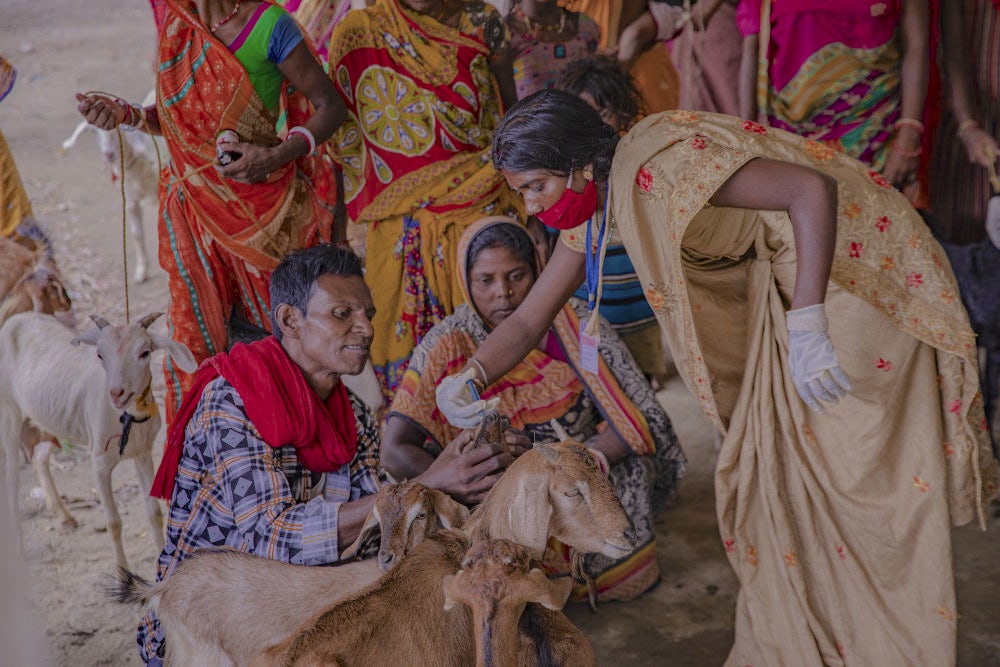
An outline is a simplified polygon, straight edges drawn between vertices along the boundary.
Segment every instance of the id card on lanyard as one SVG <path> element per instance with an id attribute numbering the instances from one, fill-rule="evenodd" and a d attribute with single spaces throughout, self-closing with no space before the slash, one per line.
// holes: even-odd
<path id="1" fill-rule="evenodd" d="M 593 241 L 594 215 L 588 220 L 586 234 L 585 259 L 586 280 L 588 293 L 588 310 L 590 315 L 586 323 L 581 323 L 580 340 L 580 364 L 583 369 L 596 374 L 599 370 L 599 354 L 598 349 L 600 338 L 598 321 L 601 290 L 602 267 L 605 251 L 605 241 L 609 220 L 608 216 L 610 196 L 605 197 L 604 213 L 598 228 L 596 248 Z"/>

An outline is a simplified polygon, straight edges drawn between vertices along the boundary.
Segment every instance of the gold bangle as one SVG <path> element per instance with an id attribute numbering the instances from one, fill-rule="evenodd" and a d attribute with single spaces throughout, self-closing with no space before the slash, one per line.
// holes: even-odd
<path id="1" fill-rule="evenodd" d="M 977 120 L 972 119 L 968 119 L 959 124 L 957 129 L 956 134 L 960 140 L 964 139 L 964 135 L 969 128 L 978 126 Z"/>

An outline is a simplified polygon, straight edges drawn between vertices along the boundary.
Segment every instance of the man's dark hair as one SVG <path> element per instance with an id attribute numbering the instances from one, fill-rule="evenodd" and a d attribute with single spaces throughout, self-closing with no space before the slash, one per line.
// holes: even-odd
<path id="1" fill-rule="evenodd" d="M 578 96 L 585 93 L 591 98 L 601 111 L 607 113 L 615 119 L 618 131 L 627 129 L 639 114 L 641 97 L 630 74 L 617 60 L 608 56 L 596 55 L 568 63 L 557 80 L 555 87 Z"/>
<path id="2" fill-rule="evenodd" d="M 473 267 L 481 252 L 490 248 L 505 247 L 509 249 L 517 259 L 526 262 L 532 271 L 532 275 L 537 278 L 536 248 L 530 235 L 524 228 L 512 222 L 491 225 L 477 234 L 470 244 L 466 254 L 466 283 L 471 285 L 470 276 Z"/>
<path id="3" fill-rule="evenodd" d="M 537 92 L 516 103 L 503 118 L 494 135 L 492 159 L 496 168 L 519 172 L 541 169 L 557 174 L 566 174 L 593 163 L 595 180 L 607 180 L 618 139 L 617 131 L 602 121 L 597 111 L 576 96 L 565 91 L 550 89 Z"/>
<path id="4" fill-rule="evenodd" d="M 308 248 L 297 250 L 286 256 L 272 273 L 269 286 L 271 308 L 270 312 L 273 333 L 280 341 L 282 334 L 276 318 L 276 310 L 282 304 L 288 304 L 298 309 L 303 316 L 307 315 L 307 305 L 313 291 L 317 279 L 324 274 L 347 277 L 354 276 L 363 277 L 362 263 L 359 257 L 350 250 L 330 244 L 322 244 Z"/>

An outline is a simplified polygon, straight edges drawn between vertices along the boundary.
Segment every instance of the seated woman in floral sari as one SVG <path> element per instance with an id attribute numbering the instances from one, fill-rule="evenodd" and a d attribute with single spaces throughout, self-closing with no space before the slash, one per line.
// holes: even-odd
<path id="1" fill-rule="evenodd" d="M 335 138 L 334 156 L 343 171 L 345 200 L 349 221 L 366 225 L 366 275 L 379 313 L 371 358 L 387 397 L 396 389 L 414 347 L 430 329 L 462 302 L 454 265 L 456 243 L 466 227 L 485 215 L 521 216 L 522 205 L 489 164 L 488 147 L 505 105 L 516 101 L 507 30 L 501 15 L 490 5 L 478 0 L 377 0 L 371 7 L 349 12 L 334 31 L 329 50 L 330 75 L 349 110 L 349 118 Z"/>
<path id="2" fill-rule="evenodd" d="M 549 331 L 527 357 L 483 394 L 484 398 L 499 398 L 498 411 L 510 418 L 513 428 L 525 430 L 536 441 L 554 438 L 553 419 L 572 437 L 603 453 L 611 463 L 610 476 L 636 530 L 636 550 L 616 563 L 599 554 L 585 557 L 584 572 L 595 580 L 599 600 L 630 599 L 651 587 L 659 578 L 653 530 L 654 517 L 675 500 L 677 485 L 686 463 L 667 416 L 621 340 L 607 322 L 601 321 L 598 373 L 583 370 L 579 364 L 580 314 L 586 312 L 586 303 L 573 299 L 564 307 Z M 439 380 L 465 365 L 491 330 L 513 312 L 531 289 L 538 271 L 534 243 L 527 232 L 509 218 L 486 218 L 469 227 L 459 245 L 459 277 L 468 293 L 467 303 L 434 327 L 415 350 L 389 414 L 382 447 L 383 464 L 393 476 L 411 478 L 426 471 L 437 456 L 476 456 L 460 448 L 459 430 L 448 422 L 435 406 L 435 388 Z M 454 494 L 465 502 L 479 502 L 500 474 L 477 456 L 468 467 L 468 492 Z M 567 572 L 569 565 L 566 548 L 553 542 L 544 560 L 553 572 Z"/>

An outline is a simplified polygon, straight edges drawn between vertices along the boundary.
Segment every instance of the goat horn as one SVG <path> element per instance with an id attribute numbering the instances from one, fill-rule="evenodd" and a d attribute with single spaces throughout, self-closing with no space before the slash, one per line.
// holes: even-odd
<path id="1" fill-rule="evenodd" d="M 561 441 L 570 440 L 572 439 L 566 431 L 562 426 L 555 418 L 550 420 L 550 425 L 555 432 L 557 439 Z"/>
<path id="2" fill-rule="evenodd" d="M 144 316 L 139 320 L 139 324 L 144 328 L 147 328 L 157 319 L 164 314 L 160 312 L 154 312 Z"/>
<path id="3" fill-rule="evenodd" d="M 91 315 L 90 318 L 100 330 L 111 325 L 105 318 L 98 315 Z"/>
<path id="4" fill-rule="evenodd" d="M 538 443 L 534 445 L 533 449 L 539 452 L 543 457 L 555 463 L 559 457 L 559 453 L 547 443 L 543 442 L 544 443 Z"/>

